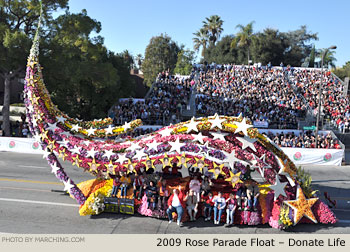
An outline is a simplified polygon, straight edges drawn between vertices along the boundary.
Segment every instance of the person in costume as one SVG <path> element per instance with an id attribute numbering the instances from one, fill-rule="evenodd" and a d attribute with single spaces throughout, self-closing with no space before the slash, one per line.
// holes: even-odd
<path id="1" fill-rule="evenodd" d="M 257 182 L 250 180 L 247 184 L 247 190 L 248 206 L 248 210 L 258 211 L 257 210 L 258 198 L 260 194 L 259 188 Z"/>
<path id="2" fill-rule="evenodd" d="M 214 205 L 213 199 L 214 199 L 212 192 L 208 192 L 208 195 L 203 197 L 204 207 L 204 215 L 205 221 L 209 221 L 211 219 L 211 215 Z"/>
<path id="3" fill-rule="evenodd" d="M 235 199 L 235 195 L 232 193 L 230 193 L 229 197 L 226 201 L 227 208 L 226 211 L 226 217 L 227 215 L 226 221 L 226 225 L 227 227 L 233 225 L 234 221 L 234 216 L 237 204 L 237 200 Z"/>
<path id="4" fill-rule="evenodd" d="M 187 191 L 186 198 L 185 196 L 184 201 L 186 201 L 187 209 L 190 219 L 190 221 L 194 221 L 196 220 L 196 216 L 198 212 L 198 199 L 196 195 L 195 195 L 193 190 L 190 189 L 188 193 Z"/>
<path id="5" fill-rule="evenodd" d="M 222 212 L 224 211 L 226 205 L 226 201 L 222 194 L 222 192 L 218 192 L 218 195 L 214 196 L 213 200 L 212 200 L 214 203 L 214 224 L 218 225 L 220 223 L 221 219 Z"/>
<path id="6" fill-rule="evenodd" d="M 174 189 L 172 195 L 169 197 L 168 202 L 168 207 L 167 212 L 166 210 L 169 220 L 169 224 L 171 223 L 173 219 L 172 217 L 172 213 L 176 212 L 178 216 L 177 219 L 177 225 L 181 226 L 182 225 L 181 220 L 186 205 L 184 201 L 184 194 L 180 185 L 178 188 L 179 189 Z"/>
<path id="7" fill-rule="evenodd" d="M 200 193 L 201 185 L 200 181 L 199 181 L 197 176 L 196 175 L 193 177 L 194 178 L 190 180 L 189 185 L 189 189 L 193 191 L 194 194 L 197 198 L 198 203 L 200 200 Z"/>

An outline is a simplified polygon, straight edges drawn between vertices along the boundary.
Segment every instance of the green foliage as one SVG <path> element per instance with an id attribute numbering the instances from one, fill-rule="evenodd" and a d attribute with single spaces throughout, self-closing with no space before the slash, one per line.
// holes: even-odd
<path id="1" fill-rule="evenodd" d="M 220 16 L 216 15 L 212 15 L 212 16 L 206 18 L 204 22 L 203 20 L 203 28 L 207 33 L 209 41 L 211 45 L 215 45 L 216 42 L 219 38 L 223 30 L 222 25 L 223 25 L 223 21 Z"/>
<path id="2" fill-rule="evenodd" d="M 311 51 L 309 61 L 309 67 L 314 67 L 315 62 L 316 52 L 315 45 L 314 45 Z"/>
<path id="3" fill-rule="evenodd" d="M 171 37 L 166 34 L 161 34 L 160 36 L 156 36 L 151 38 L 150 42 L 146 48 L 145 53 L 145 58 L 142 64 L 142 70 L 144 74 L 144 79 L 147 85 L 151 85 L 155 81 L 156 77 L 159 72 L 169 70 L 172 74 L 177 62 L 177 56 L 180 50 L 179 46 L 171 38 Z"/>
<path id="4" fill-rule="evenodd" d="M 188 75 L 190 74 L 192 70 L 192 66 L 194 58 L 194 52 L 189 50 L 181 50 L 178 54 L 176 66 L 174 70 L 174 74 L 175 73 L 183 75 Z"/>
<path id="5" fill-rule="evenodd" d="M 255 35 L 253 33 L 253 27 L 254 21 L 253 21 L 244 26 L 240 24 L 235 27 L 238 28 L 239 28 L 239 32 L 235 35 L 234 39 L 232 40 L 231 47 L 235 48 L 239 47 L 244 48 L 247 52 L 247 64 L 249 64 L 250 58 L 250 47 L 254 38 Z"/>
<path id="6" fill-rule="evenodd" d="M 335 53 L 336 52 L 332 50 L 328 50 L 326 54 L 324 56 L 324 67 L 327 67 L 328 69 L 328 66 L 332 67 L 333 69 L 337 66 L 335 66 L 336 59 L 334 55 Z M 321 63 L 322 57 L 322 56 L 325 52 L 327 49 L 325 48 L 323 49 L 317 50 L 316 54 L 320 61 Z"/>
<path id="7" fill-rule="evenodd" d="M 337 68 L 333 70 L 334 74 L 336 74 L 340 79 L 344 80 L 346 76 L 347 77 L 350 77 L 350 61 L 346 62 L 344 66 L 340 68 Z"/>
<path id="8" fill-rule="evenodd" d="M 196 36 L 192 39 L 194 44 L 194 50 L 197 51 L 202 47 L 202 49 L 201 56 L 204 57 L 206 52 L 208 41 L 209 43 L 209 39 L 208 30 L 204 28 L 201 28 L 201 29 L 192 35 Z"/>
<path id="9" fill-rule="evenodd" d="M 313 191 L 311 186 L 312 180 L 310 173 L 306 172 L 304 169 L 299 166 L 297 170 L 296 178 L 302 189 L 304 193 L 307 198 L 311 198 L 317 191 Z"/>
<path id="10" fill-rule="evenodd" d="M 206 61 L 210 63 L 214 62 L 218 64 L 235 63 L 239 63 L 238 55 L 238 51 L 236 48 L 232 48 L 231 45 L 231 41 L 233 40 L 233 36 L 231 35 L 226 35 L 228 36 L 224 36 L 221 40 L 217 42 L 216 46 L 210 46 L 206 51 L 204 57 Z"/>

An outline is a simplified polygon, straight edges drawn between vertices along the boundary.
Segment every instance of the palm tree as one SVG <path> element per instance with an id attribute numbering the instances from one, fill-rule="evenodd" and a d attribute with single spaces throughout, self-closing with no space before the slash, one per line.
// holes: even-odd
<path id="1" fill-rule="evenodd" d="M 202 47 L 202 51 L 201 56 L 204 57 L 204 56 L 208 41 L 209 41 L 208 31 L 206 29 L 202 28 L 200 30 L 195 33 L 192 34 L 196 36 L 193 39 L 194 45 L 194 49 L 195 51 L 199 51 L 200 47 Z"/>
<path id="2" fill-rule="evenodd" d="M 143 59 L 142 54 L 137 54 L 135 59 L 138 66 L 138 69 L 141 69 L 141 67 Z"/>
<path id="3" fill-rule="evenodd" d="M 252 42 L 254 36 L 253 31 L 253 27 L 254 21 L 253 21 L 244 26 L 240 24 L 235 27 L 240 29 L 238 33 L 236 35 L 231 44 L 231 47 L 235 48 L 236 46 L 243 47 L 247 48 L 248 64 L 249 66 L 250 58 L 250 46 Z"/>
<path id="4" fill-rule="evenodd" d="M 329 65 L 331 68 L 335 68 L 336 66 L 335 67 L 335 62 L 337 61 L 334 55 L 335 53 L 336 52 L 332 50 L 328 50 L 327 54 L 324 57 L 324 65 L 328 68 Z M 320 49 L 319 51 L 318 49 L 317 56 L 320 58 L 320 60 L 323 54 L 326 49 Z"/>
<path id="5" fill-rule="evenodd" d="M 220 16 L 216 15 L 213 15 L 208 18 L 208 16 L 204 22 L 203 20 L 203 28 L 208 31 L 209 36 L 209 40 L 212 45 L 215 45 L 216 42 L 219 38 L 223 30 L 222 25 L 223 25 L 223 21 Z"/>

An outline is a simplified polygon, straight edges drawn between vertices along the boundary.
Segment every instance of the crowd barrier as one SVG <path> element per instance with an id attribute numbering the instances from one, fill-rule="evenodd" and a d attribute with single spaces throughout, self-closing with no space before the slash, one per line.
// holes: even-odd
<path id="1" fill-rule="evenodd" d="M 281 148 L 290 159 L 297 165 L 333 165 L 340 166 L 344 155 L 344 149 L 322 149 L 300 148 L 286 148 Z M 0 151 L 16 152 L 21 153 L 39 154 L 43 154 L 39 143 L 32 138 L 5 137 L 0 137 Z M 161 126 L 149 126 L 156 128 Z"/>

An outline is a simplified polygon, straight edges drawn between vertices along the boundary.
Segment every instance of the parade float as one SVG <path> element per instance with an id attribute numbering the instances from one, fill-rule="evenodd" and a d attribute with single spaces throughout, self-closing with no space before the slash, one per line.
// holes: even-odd
<path id="1" fill-rule="evenodd" d="M 43 70 L 39 63 L 39 27 L 33 41 L 27 64 L 24 91 L 24 98 L 28 123 L 33 136 L 40 143 L 53 174 L 64 184 L 64 189 L 80 204 L 79 215 L 95 215 L 104 211 L 117 212 L 111 206 L 114 202 L 109 201 L 113 183 L 111 177 L 120 171 L 138 173 L 151 167 L 161 166 L 165 162 L 176 163 L 184 168 L 197 167 L 201 172 L 208 171 L 214 174 L 212 191 L 235 192 L 240 183 L 252 181 L 251 175 L 255 173 L 261 178 L 258 183 L 260 191 L 258 209 L 257 211 L 236 210 L 234 223 L 251 225 L 268 224 L 272 227 L 281 229 L 300 223 L 335 223 L 337 219 L 329 207 L 318 198 L 315 193 L 298 175 L 297 169 L 294 164 L 280 148 L 264 135 L 259 133 L 247 118 L 214 115 L 206 118 L 193 118 L 188 121 L 165 127 L 155 132 L 132 139 L 115 138 L 119 135 L 130 132 L 142 124 L 139 119 L 120 126 L 113 126 L 111 118 L 91 121 L 82 121 L 68 116 L 53 103 L 43 81 Z M 83 171 L 91 174 L 97 178 L 77 184 L 69 177 L 60 163 L 59 158 L 72 163 Z M 133 201 L 133 206 L 138 213 L 147 216 L 165 217 L 164 213 L 156 214 L 147 207 L 147 201 L 144 196 L 141 200 L 134 199 L 129 191 L 126 201 Z M 189 177 L 168 179 L 167 186 L 171 189 L 180 184 L 186 188 Z M 215 180 L 220 175 L 225 179 Z M 119 211 L 128 213 L 119 206 Z"/>

